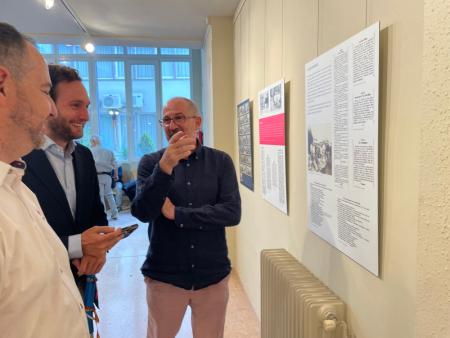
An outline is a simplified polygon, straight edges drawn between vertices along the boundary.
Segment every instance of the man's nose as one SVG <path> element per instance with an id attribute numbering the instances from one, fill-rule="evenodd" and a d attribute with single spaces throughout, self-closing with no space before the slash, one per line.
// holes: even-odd
<path id="1" fill-rule="evenodd" d="M 51 98 L 49 101 L 49 117 L 56 117 L 58 113 L 57 114 L 57 109 L 55 104 L 53 100 Z"/>
<path id="2" fill-rule="evenodd" d="M 83 121 L 88 121 L 89 119 L 89 112 L 87 107 L 86 107 L 82 109 L 82 113 L 80 117 Z"/>
<path id="3" fill-rule="evenodd" d="M 169 124 L 169 128 L 172 129 L 177 129 L 179 126 L 176 124 L 174 119 L 171 119 Z"/>

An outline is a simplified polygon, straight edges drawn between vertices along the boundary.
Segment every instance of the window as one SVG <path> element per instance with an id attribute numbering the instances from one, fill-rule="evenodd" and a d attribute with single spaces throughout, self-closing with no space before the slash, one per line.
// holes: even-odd
<path id="1" fill-rule="evenodd" d="M 190 62 L 178 62 L 162 62 L 162 89 L 163 103 L 167 102 L 171 97 L 178 96 L 191 97 Z"/>
<path id="2" fill-rule="evenodd" d="M 120 46 L 96 46 L 95 53 L 98 54 L 108 54 L 117 55 L 124 54 L 124 47 Z"/>
<path id="3" fill-rule="evenodd" d="M 133 80 L 137 80 L 139 79 L 143 80 L 148 79 L 154 79 L 154 67 L 149 65 L 142 65 L 139 67 L 132 67 L 132 76 Z"/>
<path id="4" fill-rule="evenodd" d="M 162 65 L 162 78 L 165 79 L 174 79 L 175 77 L 175 71 L 172 62 L 163 62 Z"/>
<path id="5" fill-rule="evenodd" d="M 140 157 L 145 154 L 157 150 L 158 142 L 158 130 L 159 130 L 156 99 L 156 90 L 154 76 L 156 64 L 133 64 L 131 70 L 133 75 L 131 83 L 132 89 L 132 95 L 133 103 L 132 103 L 134 130 L 134 150 L 135 156 Z M 151 77 L 145 78 L 138 76 L 140 74 L 152 75 Z"/>
<path id="6" fill-rule="evenodd" d="M 87 54 L 87 52 L 82 48 L 78 45 L 57 45 L 59 55 L 60 54 Z"/>
<path id="7" fill-rule="evenodd" d="M 165 79 L 189 79 L 190 77 L 190 62 L 162 62 L 162 78 Z"/>
<path id="8" fill-rule="evenodd" d="M 125 77 L 124 63 L 122 62 L 100 61 L 98 62 L 97 63 L 97 77 L 98 79 L 107 80 L 124 79 Z"/>
<path id="9" fill-rule="evenodd" d="M 112 64 L 111 66 L 111 62 L 108 62 L 101 61 L 97 62 L 97 78 L 100 79 L 112 79 L 114 78 Z"/>
<path id="10" fill-rule="evenodd" d="M 40 53 L 43 54 L 53 54 L 53 45 L 49 44 L 37 44 L 37 48 Z"/>
<path id="11" fill-rule="evenodd" d="M 131 55 L 156 55 L 157 53 L 157 48 L 149 47 L 127 47 L 127 53 Z"/>
<path id="12" fill-rule="evenodd" d="M 187 48 L 161 48 L 160 50 L 162 55 L 188 55 L 190 54 L 190 50 Z"/>
<path id="13" fill-rule="evenodd" d="M 53 44 L 38 44 L 38 48 L 47 60 L 77 69 L 85 87 L 90 95 L 91 100 L 90 113 L 90 121 L 85 127 L 84 135 L 80 142 L 89 146 L 90 135 L 97 134 L 102 137 L 102 142 L 104 146 L 114 151 L 116 158 L 120 161 L 138 161 L 143 154 L 159 149 L 167 143 L 162 129 L 158 123 L 162 107 L 170 97 L 179 96 L 192 97 L 191 92 L 191 66 L 193 55 L 190 49 L 182 48 L 163 48 L 132 46 L 97 46 L 94 54 L 87 54 L 79 45 Z M 197 58 L 201 53 L 195 53 Z"/>

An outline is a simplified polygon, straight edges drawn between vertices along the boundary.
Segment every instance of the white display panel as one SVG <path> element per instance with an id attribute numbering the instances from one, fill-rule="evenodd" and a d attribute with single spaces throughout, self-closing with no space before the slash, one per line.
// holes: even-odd
<path id="1" fill-rule="evenodd" d="M 305 91 L 307 176 L 308 225 L 311 230 L 374 274 L 379 275 L 378 252 L 378 99 L 379 77 L 379 23 L 376 23 L 313 60 L 305 65 Z"/>
<path id="2" fill-rule="evenodd" d="M 287 213 L 286 174 L 285 142 L 286 138 L 285 133 L 285 109 L 284 86 L 284 81 L 280 80 L 259 92 L 259 135 L 260 155 L 262 194 L 264 199 L 283 212 Z"/>

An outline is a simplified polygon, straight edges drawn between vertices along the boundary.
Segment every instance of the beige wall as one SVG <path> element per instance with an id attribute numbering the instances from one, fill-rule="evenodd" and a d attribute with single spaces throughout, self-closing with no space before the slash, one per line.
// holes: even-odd
<path id="1" fill-rule="evenodd" d="M 235 144 L 234 137 L 235 133 L 234 82 L 234 73 L 233 18 L 229 17 L 208 17 L 208 26 L 204 41 L 203 58 L 203 100 L 205 115 L 204 123 L 206 124 L 205 144 L 224 151 L 230 155 L 235 163 Z M 229 256 L 234 263 L 235 259 L 235 228 L 228 228 L 227 233 Z"/>
<path id="2" fill-rule="evenodd" d="M 416 256 L 419 219 L 419 162 L 422 79 L 423 1 L 412 0 L 243 0 L 235 16 L 234 32 L 235 60 L 235 105 L 247 98 L 257 103 L 257 91 L 283 77 L 287 85 L 288 142 L 287 155 L 289 215 L 284 215 L 261 198 L 259 155 L 259 145 L 254 145 L 255 191 L 250 191 L 241 185 L 243 219 L 236 231 L 235 247 L 236 255 L 234 263 L 257 313 L 260 308 L 260 280 L 259 253 L 264 248 L 285 248 L 293 254 L 348 304 L 349 325 L 357 338 L 411 338 L 416 336 L 417 263 Z M 313 58 L 376 21 L 381 21 L 380 150 L 379 158 L 380 214 L 380 278 L 375 276 L 310 232 L 306 224 L 305 142 L 304 103 L 304 64 Z M 443 226 L 435 231 L 450 231 L 444 226 L 447 214 L 437 214 Z M 432 146 L 428 154 L 431 158 L 430 166 L 437 162 L 437 155 Z M 439 167 L 441 175 L 450 160 L 450 155 Z M 258 106 L 254 103 L 254 125 L 257 126 Z M 254 144 L 259 138 L 257 127 L 254 130 Z M 447 133 L 447 125 L 434 128 Z M 429 133 L 433 143 L 440 136 Z M 445 302 L 447 319 L 450 306 Z M 449 256 L 442 257 L 447 265 Z"/>
<path id="3" fill-rule="evenodd" d="M 234 97 L 234 79 L 233 75 L 234 69 L 233 40 L 233 22 L 231 17 L 208 17 L 208 23 L 210 28 L 209 33 L 211 59 L 210 64 L 210 89 L 212 94 L 210 108 L 213 110 L 209 112 L 213 117 L 214 140 L 211 145 L 233 156 L 235 151 L 235 146 L 230 136 L 234 134 L 235 117 L 233 101 Z"/>
<path id="4" fill-rule="evenodd" d="M 423 94 L 421 130 L 420 186 L 418 238 L 418 246 L 417 255 L 418 259 L 417 272 L 418 276 L 417 293 L 417 337 L 450 337 L 450 247 L 449 243 L 450 231 L 449 225 L 450 215 L 450 155 L 450 62 L 449 58 L 450 52 L 450 1 L 425 0 L 424 15 L 424 42 L 423 65 Z"/>

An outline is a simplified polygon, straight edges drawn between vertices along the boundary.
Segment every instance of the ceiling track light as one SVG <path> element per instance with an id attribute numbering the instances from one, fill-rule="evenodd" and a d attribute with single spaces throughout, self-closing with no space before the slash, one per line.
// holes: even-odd
<path id="1" fill-rule="evenodd" d="M 83 48 L 89 53 L 93 53 L 95 50 L 95 46 L 93 42 L 88 38 L 84 44 L 83 43 Z"/>
<path id="2" fill-rule="evenodd" d="M 89 53 L 93 53 L 95 50 L 95 46 L 89 33 L 87 29 L 76 13 L 65 0 L 60 0 L 60 1 L 65 8 L 72 17 L 76 23 L 84 33 L 84 36 L 81 43 L 82 47 L 83 48 Z M 49 1 L 53 1 L 55 0 L 51 0 Z"/>
<path id="3" fill-rule="evenodd" d="M 44 3 L 45 9 L 49 10 L 54 7 L 54 0 L 45 0 Z"/>

